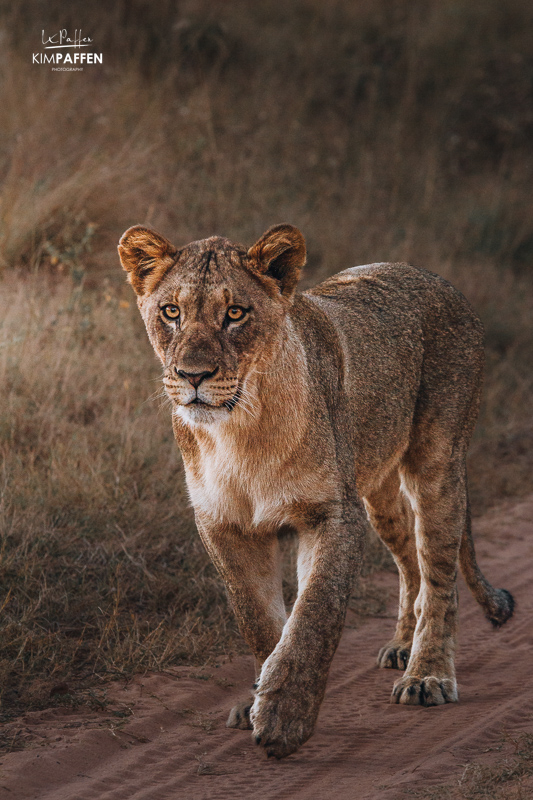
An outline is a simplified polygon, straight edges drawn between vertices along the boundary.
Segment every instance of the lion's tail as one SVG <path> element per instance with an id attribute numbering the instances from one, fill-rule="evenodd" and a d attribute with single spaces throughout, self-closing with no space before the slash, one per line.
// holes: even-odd
<path id="1" fill-rule="evenodd" d="M 488 620 L 496 627 L 503 625 L 513 614 L 515 603 L 512 594 L 507 590 L 494 588 L 483 575 L 477 563 L 471 529 L 470 518 L 468 513 L 468 521 L 461 541 L 459 559 L 462 572 L 466 582 L 474 597 L 482 608 Z"/>

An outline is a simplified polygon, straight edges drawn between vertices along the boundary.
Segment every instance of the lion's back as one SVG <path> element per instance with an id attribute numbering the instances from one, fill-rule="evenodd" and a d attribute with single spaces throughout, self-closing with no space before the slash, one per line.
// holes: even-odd
<path id="1" fill-rule="evenodd" d="M 398 355 L 403 358 L 405 349 L 416 349 L 426 362 L 441 358 L 456 367 L 476 361 L 483 344 L 483 327 L 466 298 L 451 284 L 443 278 L 426 270 L 402 263 L 377 263 L 348 269 L 329 278 L 304 294 L 325 311 L 345 341 L 349 352 L 358 352 L 363 340 L 376 357 L 383 351 L 399 350 Z M 409 360 L 403 367 L 409 368 Z"/>
<path id="2" fill-rule="evenodd" d="M 366 454 L 368 471 L 372 471 L 375 463 L 386 461 L 395 449 L 403 448 L 412 434 L 412 426 L 421 403 L 430 397 L 433 410 L 447 418 L 457 413 L 459 406 L 468 405 L 479 392 L 483 362 L 483 331 L 481 323 L 462 294 L 444 279 L 427 271 L 405 264 L 378 263 L 344 270 L 303 294 L 304 303 L 314 306 L 325 321 L 322 327 L 322 341 L 329 341 L 330 352 L 337 354 L 335 370 L 330 364 L 329 383 L 335 380 L 334 371 L 340 374 L 354 432 L 360 431 L 364 440 L 354 442 L 357 452 Z M 318 361 L 317 353 L 311 353 L 311 360 Z"/>

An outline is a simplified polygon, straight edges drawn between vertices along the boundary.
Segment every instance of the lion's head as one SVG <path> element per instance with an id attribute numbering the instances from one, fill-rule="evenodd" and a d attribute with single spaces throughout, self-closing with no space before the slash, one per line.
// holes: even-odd
<path id="1" fill-rule="evenodd" d="M 121 262 L 138 297 L 138 304 L 151 342 L 164 367 L 163 382 L 177 413 L 187 424 L 208 424 L 228 418 L 237 409 L 245 415 L 254 416 L 254 388 L 263 366 L 269 363 L 279 343 L 283 320 L 292 301 L 295 289 L 306 255 L 305 240 L 294 226 L 283 224 L 271 228 L 248 250 L 220 236 L 194 242 L 179 250 L 158 233 L 141 226 L 132 227 L 125 232 L 118 247 Z"/>

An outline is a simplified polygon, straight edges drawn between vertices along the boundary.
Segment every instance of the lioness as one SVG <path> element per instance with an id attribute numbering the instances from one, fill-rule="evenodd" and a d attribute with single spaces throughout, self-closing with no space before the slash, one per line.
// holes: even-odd
<path id="1" fill-rule="evenodd" d="M 324 693 L 329 667 L 340 637 L 354 577 L 358 573 L 368 517 L 396 560 L 400 583 L 399 617 L 394 638 L 379 651 L 378 666 L 406 670 L 393 686 L 392 703 L 429 706 L 458 700 L 455 670 L 458 559 L 470 589 L 493 624 L 502 625 L 513 613 L 513 596 L 488 584 L 477 566 L 471 534 L 465 459 L 479 404 L 483 367 L 482 326 L 463 296 L 442 278 L 405 264 L 378 263 L 345 270 L 303 294 L 294 293 L 306 255 L 305 240 L 297 228 L 285 223 L 271 228 L 249 250 L 217 236 L 178 249 L 160 235 L 140 225 L 125 231 L 119 246 L 121 262 L 138 297 L 138 305 L 151 342 L 164 367 L 163 383 L 173 405 L 173 430 L 183 456 L 188 489 L 202 540 L 224 581 L 242 633 L 256 657 L 257 675 L 253 698 L 232 710 L 228 726 L 253 729 L 256 742 L 278 759 L 293 752 L 311 736 Z M 278 537 L 289 529 L 298 533 L 298 597 L 288 618 L 283 600 Z"/>

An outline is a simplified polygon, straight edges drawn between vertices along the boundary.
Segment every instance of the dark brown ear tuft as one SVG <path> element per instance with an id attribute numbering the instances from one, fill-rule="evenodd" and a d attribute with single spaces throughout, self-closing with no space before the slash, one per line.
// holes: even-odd
<path id="1" fill-rule="evenodd" d="M 151 293 L 160 282 L 168 270 L 175 261 L 178 251 L 166 238 L 149 229 L 138 225 L 128 229 L 121 238 L 118 247 L 119 256 L 123 267 L 128 274 L 128 279 L 137 294 L 143 296 Z"/>
<path id="2" fill-rule="evenodd" d="M 296 227 L 288 224 L 279 224 L 269 229 L 248 251 L 248 256 L 252 262 L 252 266 L 259 272 L 272 278 L 277 282 L 281 294 L 288 299 L 293 296 L 302 268 L 306 260 L 306 246 L 304 237 Z"/>

